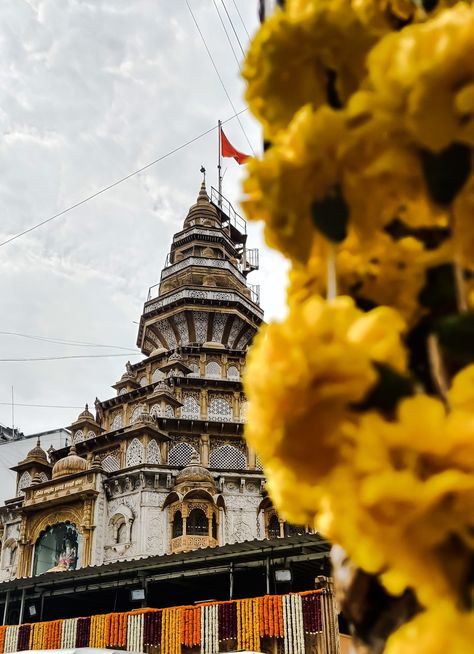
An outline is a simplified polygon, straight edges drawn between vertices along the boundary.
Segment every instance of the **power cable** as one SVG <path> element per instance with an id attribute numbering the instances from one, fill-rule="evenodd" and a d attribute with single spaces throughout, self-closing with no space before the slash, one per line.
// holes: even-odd
<path id="1" fill-rule="evenodd" d="M 46 408 L 69 409 L 84 409 L 84 406 L 77 406 L 55 405 L 31 404 L 14 402 L 15 407 L 25 407 Z M 0 402 L 0 405 L 7 406 L 11 406 L 11 402 Z"/>
<path id="2" fill-rule="evenodd" d="M 235 0 L 232 0 L 234 6 L 238 15 L 249 40 L 250 40 L 250 36 L 243 19 L 238 8 L 238 6 Z"/>
<path id="3" fill-rule="evenodd" d="M 134 349 L 121 346 L 107 344 L 98 344 L 90 342 L 77 341 L 71 340 L 59 339 L 51 337 L 44 337 L 9 331 L 0 331 L 0 335 L 9 335 L 21 337 L 42 342 L 46 342 L 56 344 L 86 347 L 95 347 L 119 349 L 131 352 L 136 353 L 136 348 Z"/>
<path id="4" fill-rule="evenodd" d="M 74 204 L 25 230 L 15 235 L 0 243 L 0 248 L 15 240 L 31 232 L 80 206 L 122 183 L 188 146 L 218 128 L 214 126 L 190 140 L 166 153 L 153 161 L 106 186 Z M 234 115 L 221 122 L 224 124 L 235 118 L 239 119 L 239 124 L 242 124 L 238 116 L 248 110 L 245 108 L 238 112 L 234 109 Z"/>
<path id="5" fill-rule="evenodd" d="M 228 32 L 222 17 L 220 13 L 217 5 L 216 0 L 212 0 L 217 13 L 224 31 L 233 54 L 235 60 L 240 71 L 241 71 L 241 65 L 236 53 Z"/>
<path id="6" fill-rule="evenodd" d="M 232 29 L 239 45 L 243 57 L 245 57 L 245 52 L 237 32 L 235 28 L 231 17 L 229 13 L 225 4 L 224 0 L 221 0 L 221 4 L 223 5 L 225 12 L 230 23 Z"/>
<path id="7" fill-rule="evenodd" d="M 249 139 L 241 121 L 235 109 L 235 107 L 222 78 L 217 67 L 210 51 L 207 45 L 206 41 L 192 10 L 188 0 L 185 0 L 186 4 L 200 36 L 209 57 L 216 73 L 225 93 L 228 100 L 230 104 L 233 109 L 242 131 L 255 157 L 255 152 L 253 147 Z"/>
<path id="8" fill-rule="evenodd" d="M 62 356 L 42 357 L 14 358 L 0 358 L 0 362 L 25 362 L 48 361 L 56 360 L 75 359 L 97 358 L 120 357 L 125 357 L 134 356 L 129 353 L 128 354 L 118 353 L 113 353 L 109 354 L 101 354 L 79 355 L 66 355 Z M 136 353 L 135 356 L 141 356 L 141 353 Z"/>

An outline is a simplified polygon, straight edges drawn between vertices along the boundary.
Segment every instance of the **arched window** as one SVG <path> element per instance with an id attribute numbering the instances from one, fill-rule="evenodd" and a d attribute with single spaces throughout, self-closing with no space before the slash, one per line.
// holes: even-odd
<path id="1" fill-rule="evenodd" d="M 42 533 L 36 542 L 35 547 L 33 570 L 33 575 L 39 575 L 49 571 L 61 571 L 74 570 L 79 566 L 80 554 L 80 537 L 74 524 L 63 522 L 47 527 Z"/>
<path id="2" fill-rule="evenodd" d="M 95 438 L 96 436 L 95 432 L 94 432 L 91 430 L 90 429 L 87 433 L 87 434 L 86 438 L 89 439 Z"/>
<path id="3" fill-rule="evenodd" d="M 7 557 L 7 565 L 11 567 L 15 566 L 17 561 L 18 549 L 18 547 L 16 543 L 14 543 L 8 548 L 7 552 L 8 556 Z"/>
<path id="4" fill-rule="evenodd" d="M 156 464 L 161 464 L 161 457 L 159 445 L 155 439 L 153 439 L 148 443 L 147 450 L 147 463 Z"/>
<path id="5" fill-rule="evenodd" d="M 183 405 L 181 409 L 181 417 L 186 418 L 200 418 L 200 411 L 199 394 L 196 392 L 189 393 L 183 393 Z"/>
<path id="6" fill-rule="evenodd" d="M 26 487 L 30 486 L 32 482 L 32 478 L 30 473 L 28 471 L 24 471 L 21 475 L 19 479 L 18 486 L 18 490 L 19 494 L 24 495 L 24 490 Z"/>
<path id="7" fill-rule="evenodd" d="M 116 415 L 115 415 L 111 424 L 110 429 L 111 431 L 119 429 L 123 427 L 123 419 L 122 414 L 118 414 Z"/>
<path id="8" fill-rule="evenodd" d="M 197 453 L 195 449 L 189 443 L 181 442 L 172 447 L 169 451 L 168 459 L 168 463 L 171 465 L 184 467 L 190 463 L 192 455 Z"/>
<path id="9" fill-rule="evenodd" d="M 130 444 L 127 449 L 126 458 L 126 463 L 127 467 L 135 466 L 144 462 L 144 448 L 142 443 L 135 437 Z"/>
<path id="10" fill-rule="evenodd" d="M 48 481 L 48 477 L 45 472 L 41 472 L 39 476 L 40 482 L 43 483 Z"/>
<path id="11" fill-rule="evenodd" d="M 102 461 L 102 468 L 107 472 L 114 472 L 119 470 L 120 466 L 119 457 L 114 454 L 107 454 Z"/>
<path id="12" fill-rule="evenodd" d="M 133 410 L 130 421 L 130 425 L 135 423 L 139 420 L 139 416 L 140 416 L 144 409 L 142 405 L 138 404 Z"/>
<path id="13" fill-rule="evenodd" d="M 152 406 L 150 410 L 150 416 L 155 417 L 160 417 L 161 415 L 161 408 L 160 404 L 157 403 Z"/>
<path id="14" fill-rule="evenodd" d="M 224 445 L 212 450 L 210 455 L 209 464 L 211 468 L 224 469 L 245 469 L 247 464 L 245 455 L 237 448 L 231 445 Z"/>
<path id="15" fill-rule="evenodd" d="M 172 533 L 172 538 L 176 538 L 183 535 L 183 521 L 181 511 L 176 511 L 173 518 Z"/>
<path id="16" fill-rule="evenodd" d="M 127 533 L 127 526 L 125 522 L 121 522 L 118 527 L 117 530 L 116 540 L 117 544 L 126 543 L 128 534 Z"/>
<path id="17" fill-rule="evenodd" d="M 212 539 L 213 537 L 216 541 L 217 539 L 217 522 L 215 513 L 213 513 L 212 518 Z"/>
<path id="18" fill-rule="evenodd" d="M 221 371 L 221 366 L 216 362 L 214 361 L 210 361 L 212 362 L 207 363 L 205 369 L 207 378 L 221 379 L 222 376 Z"/>
<path id="19" fill-rule="evenodd" d="M 211 396 L 209 401 L 208 412 L 208 418 L 211 420 L 229 422 L 231 422 L 233 417 L 232 412 L 232 406 L 230 401 L 226 397 L 220 396 Z"/>
<path id="20" fill-rule="evenodd" d="M 147 377 L 145 375 L 141 377 L 140 376 L 139 383 L 142 388 L 143 387 L 147 385 L 148 383 Z"/>
<path id="21" fill-rule="evenodd" d="M 267 531 L 269 539 L 275 539 L 280 537 L 280 523 L 277 514 L 272 514 L 269 520 L 268 525 Z"/>
<path id="22" fill-rule="evenodd" d="M 84 440 L 84 434 L 82 430 L 78 430 L 75 434 L 74 437 L 74 443 L 81 442 Z"/>
<path id="23" fill-rule="evenodd" d="M 174 409 L 170 404 L 166 404 L 165 407 L 165 417 L 172 418 L 175 416 Z"/>
<path id="24" fill-rule="evenodd" d="M 187 535 L 208 535 L 208 520 L 203 510 L 199 508 L 193 508 L 189 514 L 186 521 L 186 531 Z"/>
<path id="25" fill-rule="evenodd" d="M 200 370 L 199 366 L 195 363 L 189 363 L 188 365 L 192 372 L 188 374 L 188 377 L 200 377 Z"/>
<path id="26" fill-rule="evenodd" d="M 157 383 L 165 378 L 165 375 L 162 371 L 157 368 L 157 369 L 154 370 L 152 376 L 152 383 Z"/>
<path id="27" fill-rule="evenodd" d="M 234 381 L 239 381 L 240 379 L 240 374 L 238 368 L 235 366 L 229 366 L 227 370 L 227 379 Z"/>

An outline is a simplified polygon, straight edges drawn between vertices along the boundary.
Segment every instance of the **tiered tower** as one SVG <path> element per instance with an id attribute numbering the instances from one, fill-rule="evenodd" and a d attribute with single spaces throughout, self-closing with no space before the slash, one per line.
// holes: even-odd
<path id="1" fill-rule="evenodd" d="M 40 447 L 17 467 L 18 479 L 16 496 L 2 512 L 5 546 L 18 549 L 16 569 L 11 564 L 12 558 L 4 554 L 3 578 L 41 574 L 116 560 L 178 552 L 285 534 L 285 525 L 279 520 L 265 495 L 263 474 L 253 451 L 247 447 L 242 437 L 246 403 L 241 382 L 247 348 L 263 319 L 257 288 L 247 285 L 247 275 L 258 267 L 258 251 L 247 249 L 246 223 L 213 188 L 209 198 L 203 181 L 196 203 L 190 208 L 181 230 L 175 235 L 159 283 L 150 289 L 140 321 L 137 344 L 146 357 L 137 364 L 128 364 L 120 380 L 113 386 L 116 395 L 105 401 L 95 400 L 96 416 L 86 408 L 71 426 L 73 448 L 50 452 L 50 465 Z"/>

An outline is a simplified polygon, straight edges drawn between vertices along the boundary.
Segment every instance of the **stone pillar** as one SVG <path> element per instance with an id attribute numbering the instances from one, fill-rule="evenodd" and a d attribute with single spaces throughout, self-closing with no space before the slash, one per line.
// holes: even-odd
<path id="1" fill-rule="evenodd" d="M 160 444 L 160 455 L 162 464 L 165 465 L 168 463 L 169 447 L 169 442 L 167 441 L 161 441 Z"/>
<path id="2" fill-rule="evenodd" d="M 125 468 L 126 466 L 126 457 L 127 441 L 125 440 L 121 440 L 120 443 L 120 456 L 121 468 Z"/>
<path id="3" fill-rule="evenodd" d="M 206 355 L 204 354 L 200 354 L 199 364 L 200 376 L 201 378 L 205 378 L 206 374 L 205 375 Z"/>
<path id="4" fill-rule="evenodd" d="M 285 523 L 284 520 L 283 520 L 279 518 L 280 533 L 280 537 L 283 538 L 285 535 L 284 531 L 284 527 Z"/>
<path id="5" fill-rule="evenodd" d="M 124 403 L 123 406 L 123 426 L 127 426 L 129 423 L 129 408 L 128 403 Z"/>
<path id="6" fill-rule="evenodd" d="M 248 453 L 248 465 L 249 469 L 255 469 L 256 467 L 256 455 L 255 450 L 251 447 L 249 445 L 247 449 Z"/>
<path id="7" fill-rule="evenodd" d="M 234 392 L 233 395 L 233 421 L 238 422 L 240 418 L 240 393 L 238 392 Z"/>
<path id="8" fill-rule="evenodd" d="M 200 396 L 201 402 L 201 408 L 200 406 L 201 414 L 201 419 L 207 420 L 208 414 L 208 390 L 206 389 L 202 389 L 201 392 L 201 398 Z"/>

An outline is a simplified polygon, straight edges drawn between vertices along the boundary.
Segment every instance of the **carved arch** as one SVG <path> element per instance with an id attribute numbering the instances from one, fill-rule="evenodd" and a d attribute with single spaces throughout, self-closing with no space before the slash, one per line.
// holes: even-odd
<path id="1" fill-rule="evenodd" d="M 189 491 L 184 495 L 183 500 L 201 499 L 207 501 L 212 502 L 210 503 L 215 504 L 212 494 L 207 491 L 203 489 L 194 489 Z"/>
<path id="2" fill-rule="evenodd" d="M 131 508 L 125 504 L 121 504 L 113 513 L 109 521 L 109 533 L 113 542 L 118 544 L 120 541 L 119 535 L 124 529 L 125 537 L 124 543 L 130 543 L 132 535 L 132 528 L 135 517 L 135 515 Z"/>
<path id="3" fill-rule="evenodd" d="M 32 521 L 29 532 L 31 542 L 35 543 L 41 534 L 46 528 L 62 522 L 68 522 L 75 525 L 78 533 L 82 534 L 85 525 L 82 524 L 83 520 L 83 512 L 80 508 L 70 507 L 63 507 L 53 514 L 50 513 L 42 514 Z"/>
<path id="4" fill-rule="evenodd" d="M 164 510 L 170 505 L 175 502 L 178 502 L 182 500 L 181 496 L 177 493 L 173 491 L 167 497 L 162 507 L 162 510 Z"/>

